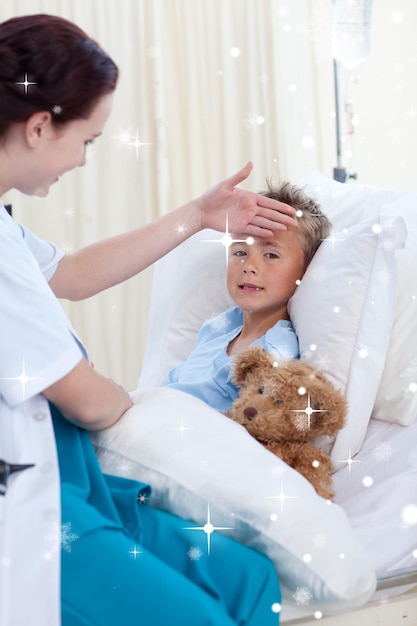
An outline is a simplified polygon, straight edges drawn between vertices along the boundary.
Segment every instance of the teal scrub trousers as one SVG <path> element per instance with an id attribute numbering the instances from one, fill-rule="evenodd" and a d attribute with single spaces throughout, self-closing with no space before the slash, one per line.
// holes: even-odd
<path id="1" fill-rule="evenodd" d="M 275 626 L 279 625 L 280 587 L 274 567 L 266 557 L 216 532 L 211 534 L 210 551 L 208 555 L 206 532 L 186 529 L 197 525 L 146 504 L 151 491 L 148 485 L 128 479 L 105 475 L 101 471 L 88 433 L 67 421 L 54 406 L 50 404 L 56 438 L 61 478 L 62 532 L 61 541 L 61 592 L 62 626 Z"/>

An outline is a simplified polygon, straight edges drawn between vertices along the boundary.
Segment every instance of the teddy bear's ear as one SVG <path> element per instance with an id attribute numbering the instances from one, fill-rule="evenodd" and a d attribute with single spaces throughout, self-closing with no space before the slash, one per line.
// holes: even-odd
<path id="1" fill-rule="evenodd" d="M 235 383 L 239 386 L 243 386 L 249 374 L 263 369 L 273 367 L 273 361 L 266 351 L 259 347 L 252 347 L 245 350 L 235 358 L 234 373 L 233 378 Z"/>

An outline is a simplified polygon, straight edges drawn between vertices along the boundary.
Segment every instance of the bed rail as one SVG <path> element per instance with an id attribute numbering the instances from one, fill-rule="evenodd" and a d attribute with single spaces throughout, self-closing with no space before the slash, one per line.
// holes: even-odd
<path id="1" fill-rule="evenodd" d="M 412 567 L 404 568 L 390 571 L 385 574 L 378 576 L 377 583 L 377 591 L 396 587 L 406 585 L 410 585 L 417 584 L 417 565 Z"/>
<path id="2" fill-rule="evenodd" d="M 397 569 L 378 576 L 376 591 L 382 591 L 380 590 L 390 589 L 402 586 L 413 586 L 417 585 L 417 565 L 412 567 Z M 307 619 L 309 624 L 311 618 L 302 617 L 304 618 L 289 619 L 283 622 L 283 626 L 301 626 L 306 624 Z M 393 600 L 401 594 L 392 597 Z M 344 613 L 339 615 L 343 616 L 348 614 Z M 355 612 L 354 611 L 350 614 L 353 616 Z M 366 608 L 366 604 L 361 608 Z M 338 617 L 336 615 L 332 617 Z"/>

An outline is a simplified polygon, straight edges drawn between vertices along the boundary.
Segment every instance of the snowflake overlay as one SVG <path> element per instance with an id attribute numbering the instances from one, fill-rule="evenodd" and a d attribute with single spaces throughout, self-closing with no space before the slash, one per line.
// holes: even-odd
<path id="1" fill-rule="evenodd" d="M 323 534 L 316 534 L 313 538 L 313 544 L 316 548 L 320 548 L 324 547 L 327 543 L 327 539 L 325 535 Z"/>
<path id="2" fill-rule="evenodd" d="M 63 551 L 70 553 L 72 550 L 72 544 L 80 537 L 72 532 L 72 527 L 71 522 L 67 522 L 69 523 L 62 524 L 61 531 L 61 547 Z"/>
<path id="3" fill-rule="evenodd" d="M 187 553 L 191 561 L 198 561 L 203 555 L 202 550 L 201 552 L 200 548 L 192 546 Z"/>
<path id="4" fill-rule="evenodd" d="M 376 461 L 381 462 L 387 462 L 391 457 L 393 452 L 392 447 L 390 443 L 386 441 L 379 441 L 375 447 L 374 447 L 372 452 L 374 457 Z"/>
<path id="5" fill-rule="evenodd" d="M 210 318 L 208 322 L 215 332 L 216 331 L 220 331 L 218 332 L 226 331 L 230 325 L 230 322 L 225 315 L 219 314 L 214 314 L 214 317 Z"/>
<path id="6" fill-rule="evenodd" d="M 308 588 L 309 587 L 297 587 L 296 592 L 292 595 L 295 600 L 297 605 L 308 605 L 313 596 Z"/>
<path id="7" fill-rule="evenodd" d="M 142 491 L 138 494 L 137 499 L 138 504 L 143 505 L 147 504 L 148 496 L 148 494 L 144 491 Z"/>
<path id="8" fill-rule="evenodd" d="M 264 395 L 270 397 L 274 398 L 277 392 L 278 386 L 277 382 L 275 379 L 266 377 L 262 379 L 262 383 L 263 391 Z"/>

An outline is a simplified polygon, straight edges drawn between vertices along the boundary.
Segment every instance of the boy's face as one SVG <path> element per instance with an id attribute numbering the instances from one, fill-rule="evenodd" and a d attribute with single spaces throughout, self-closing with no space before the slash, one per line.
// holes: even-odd
<path id="1" fill-rule="evenodd" d="M 229 259 L 227 275 L 227 286 L 230 294 L 235 302 L 243 311 L 276 317 L 276 319 L 288 319 L 287 304 L 296 287 L 296 281 L 302 278 L 305 270 L 305 255 L 300 243 L 299 234 L 295 228 L 277 232 L 271 237 L 265 238 L 242 235 L 234 235 L 233 238 L 245 241 L 232 243 L 229 250 Z"/>

